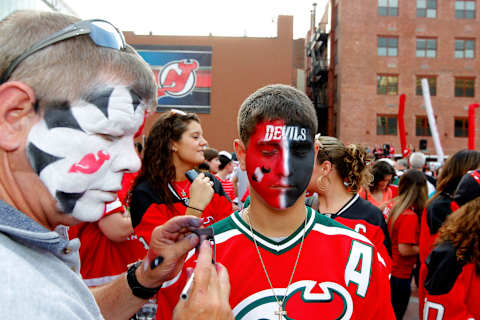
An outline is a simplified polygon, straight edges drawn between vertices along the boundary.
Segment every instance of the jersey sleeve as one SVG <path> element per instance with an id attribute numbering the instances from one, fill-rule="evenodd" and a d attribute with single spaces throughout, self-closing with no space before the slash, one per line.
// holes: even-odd
<path id="1" fill-rule="evenodd" d="M 372 266 L 370 282 L 369 281 L 371 288 L 369 288 L 367 294 L 364 298 L 362 308 L 354 311 L 352 319 L 361 319 L 365 318 L 372 319 L 385 319 L 394 320 L 395 317 L 391 303 L 391 295 L 389 277 L 389 270 L 387 265 L 380 260 L 378 251 L 374 247 L 373 249 Z M 359 299 L 359 294 L 353 294 L 354 299 Z"/>

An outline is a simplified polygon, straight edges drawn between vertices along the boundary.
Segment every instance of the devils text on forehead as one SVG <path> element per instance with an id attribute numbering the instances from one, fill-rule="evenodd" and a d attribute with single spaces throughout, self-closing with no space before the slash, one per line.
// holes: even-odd
<path id="1" fill-rule="evenodd" d="M 307 141 L 307 129 L 298 126 L 288 125 L 277 125 L 267 124 L 265 127 L 265 132 L 264 141 L 278 140 L 285 139 L 291 141 Z"/>

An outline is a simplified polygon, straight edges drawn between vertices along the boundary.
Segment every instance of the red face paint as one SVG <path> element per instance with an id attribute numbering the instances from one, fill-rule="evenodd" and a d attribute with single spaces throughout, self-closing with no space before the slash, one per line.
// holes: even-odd
<path id="1" fill-rule="evenodd" d="M 296 125 L 286 125 L 283 120 L 273 120 L 271 121 L 264 121 L 258 124 L 254 133 L 250 138 L 247 149 L 246 160 L 247 173 L 251 185 L 267 204 L 276 209 L 284 209 L 293 205 L 305 190 L 312 174 L 314 159 L 313 138 L 307 129 Z"/>
<path id="2" fill-rule="evenodd" d="M 76 173 L 78 172 L 86 174 L 92 174 L 98 171 L 104 163 L 106 161 L 110 159 L 110 155 L 101 150 L 97 152 L 97 157 L 92 153 L 85 155 L 79 162 L 72 165 L 68 172 L 71 173 Z"/>
<path id="3" fill-rule="evenodd" d="M 136 133 L 135 132 L 134 138 L 136 138 L 142 134 L 145 126 L 147 115 L 147 111 L 145 111 L 145 112 L 142 125 L 141 125 Z"/>

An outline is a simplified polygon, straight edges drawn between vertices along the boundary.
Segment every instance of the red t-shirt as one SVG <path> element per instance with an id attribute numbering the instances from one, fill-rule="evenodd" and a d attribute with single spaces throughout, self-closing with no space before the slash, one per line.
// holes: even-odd
<path id="1" fill-rule="evenodd" d="M 229 180 L 228 179 L 224 180 L 217 176 L 216 177 L 221 183 L 226 194 L 227 194 L 231 201 L 233 201 L 236 197 L 233 182 Z"/>
<path id="2" fill-rule="evenodd" d="M 169 206 L 156 194 L 147 181 L 141 181 L 132 192 L 132 196 L 130 206 L 130 211 L 132 218 L 132 222 L 136 234 L 147 243 L 150 243 L 151 233 L 156 226 L 163 224 L 174 216 L 184 215 L 187 208 L 182 199 L 176 199 L 174 203 Z M 214 193 L 210 202 L 203 211 L 202 216 L 205 220 L 204 225 L 207 226 L 224 218 L 230 215 L 232 211 L 232 204 L 226 195 L 221 184 L 217 179 L 213 179 L 214 183 Z M 190 183 L 187 179 L 178 183 L 174 183 L 173 186 L 178 196 L 187 199 L 189 196 Z M 206 173 L 207 176 L 214 177 L 210 174 Z"/>
<path id="3" fill-rule="evenodd" d="M 393 232 L 391 232 L 392 250 L 392 276 L 403 279 L 409 279 L 411 275 L 414 266 L 417 260 L 416 255 L 406 256 L 401 255 L 398 248 L 400 244 L 418 245 L 419 241 L 419 223 L 417 215 L 412 210 L 408 209 L 399 215 L 393 226 Z M 388 229 L 391 230 L 391 219 L 388 220 Z M 390 209 L 392 205 L 393 204 L 389 204 Z"/>
<path id="4" fill-rule="evenodd" d="M 69 238 L 79 238 L 81 242 L 81 246 L 79 251 L 81 264 L 81 270 L 82 277 L 86 284 L 91 287 L 105 284 L 113 280 L 128 270 L 128 265 L 145 257 L 146 251 L 142 244 L 137 240 L 137 236 L 134 234 L 129 235 L 123 242 L 114 242 L 105 236 L 99 227 L 98 222 L 85 222 L 69 228 Z M 120 207 L 110 208 L 107 207 L 109 211 L 105 213 L 103 217 L 123 211 L 120 203 Z"/>

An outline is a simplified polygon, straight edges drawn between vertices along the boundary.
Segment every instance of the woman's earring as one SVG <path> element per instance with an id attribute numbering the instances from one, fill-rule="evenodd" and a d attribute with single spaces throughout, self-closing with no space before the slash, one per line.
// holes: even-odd
<path id="1" fill-rule="evenodd" d="M 328 190 L 329 184 L 328 182 L 325 183 L 322 179 L 326 177 L 322 175 L 317 179 L 317 186 L 319 190 L 320 191 L 324 192 Z"/>

